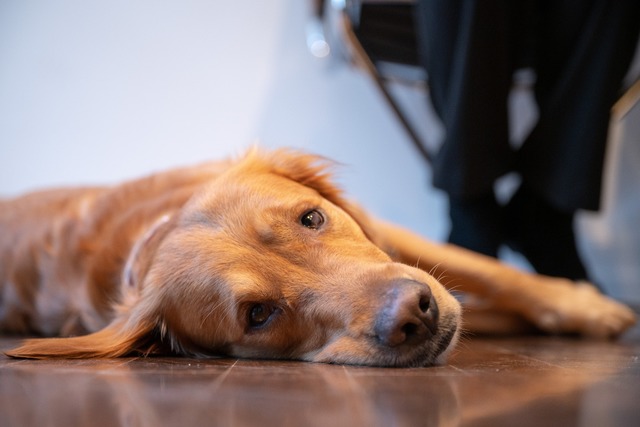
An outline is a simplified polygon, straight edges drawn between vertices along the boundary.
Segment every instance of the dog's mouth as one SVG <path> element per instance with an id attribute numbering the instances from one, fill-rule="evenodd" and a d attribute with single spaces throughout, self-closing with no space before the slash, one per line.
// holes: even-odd
<path id="1" fill-rule="evenodd" d="M 380 354 L 381 358 L 380 363 L 374 363 L 375 365 L 393 367 L 424 367 L 444 364 L 448 355 L 455 346 L 458 335 L 458 329 L 455 322 L 449 327 L 440 328 L 440 334 L 436 334 L 428 340 L 417 345 L 391 349 L 387 348 L 380 349 Z"/>
<path id="2" fill-rule="evenodd" d="M 302 355 L 303 360 L 336 364 L 361 365 L 383 367 L 422 367 L 444 364 L 451 351 L 456 345 L 459 334 L 459 324 L 460 310 L 455 300 L 442 295 L 438 298 L 424 282 L 402 278 L 385 283 L 384 291 L 376 295 L 377 304 L 373 315 L 369 313 L 329 335 L 329 339 L 318 349 Z"/>

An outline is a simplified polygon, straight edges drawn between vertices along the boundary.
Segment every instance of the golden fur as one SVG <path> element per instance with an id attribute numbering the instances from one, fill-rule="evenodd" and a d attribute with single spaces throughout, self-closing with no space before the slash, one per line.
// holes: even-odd
<path id="1" fill-rule="evenodd" d="M 226 355 L 235 357 L 282 358 L 323 362 L 393 366 L 419 366 L 442 362 L 460 336 L 461 306 L 429 272 L 436 266 L 454 287 L 483 302 L 465 314 L 467 330 L 485 332 L 513 332 L 529 326 L 553 333 L 573 333 L 601 337 L 615 337 L 635 322 L 632 311 L 598 293 L 593 287 L 560 279 L 527 274 L 457 247 L 433 244 L 408 231 L 374 219 L 343 198 L 330 179 L 328 160 L 287 150 L 264 152 L 253 150 L 240 159 L 207 164 L 161 173 L 113 187 L 50 190 L 0 202 L 0 331 L 64 337 L 33 339 L 6 354 L 27 358 L 115 357 L 132 354 Z M 325 220 L 317 227 L 313 221 Z"/>

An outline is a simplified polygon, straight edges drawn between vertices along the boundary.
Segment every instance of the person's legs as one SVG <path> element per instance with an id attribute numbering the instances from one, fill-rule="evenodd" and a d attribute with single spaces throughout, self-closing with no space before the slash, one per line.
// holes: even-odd
<path id="1" fill-rule="evenodd" d="M 619 94 L 620 85 L 634 53 L 640 24 L 640 3 L 634 0 L 616 2 L 559 0 L 550 2 L 539 2 L 541 22 L 538 39 L 536 95 L 540 111 L 539 122 L 518 153 L 518 165 L 523 177 L 523 184 L 507 207 L 505 216 L 507 220 L 506 238 L 509 245 L 523 253 L 539 273 L 586 280 L 587 274 L 577 251 L 573 226 L 574 215 L 577 209 L 597 210 L 599 206 L 603 165 L 611 107 Z"/>
<path id="2" fill-rule="evenodd" d="M 433 164 L 434 185 L 449 195 L 452 226 L 450 242 L 494 256 L 502 239 L 525 255 L 540 273 L 582 279 L 586 274 L 576 250 L 572 216 L 577 208 L 597 209 L 600 195 L 600 182 L 610 107 L 616 98 L 618 86 L 629 64 L 637 38 L 640 3 L 634 0 L 616 2 L 575 0 L 527 2 L 430 0 L 418 0 L 416 19 L 421 55 L 429 77 L 432 102 L 445 127 L 445 141 Z M 535 40 L 538 80 L 535 93 L 540 107 L 540 121 L 519 152 L 515 164 L 508 139 L 507 97 L 511 84 L 511 73 L 523 56 L 515 50 L 529 47 L 530 38 L 523 37 L 518 27 L 531 22 L 539 25 Z M 493 185 L 496 179 L 514 167 L 523 174 L 523 184 L 503 213 L 495 200 Z M 536 6 L 539 13 L 524 13 L 517 8 Z M 503 220 L 506 224 L 507 237 L 503 236 Z"/>
<path id="3" fill-rule="evenodd" d="M 420 0 L 417 5 L 416 21 L 421 60 L 427 72 L 432 102 L 445 127 L 445 139 L 433 165 L 434 185 L 455 198 L 476 198 L 491 191 L 495 180 L 510 169 L 512 157 L 508 134 L 507 100 L 512 80 L 512 66 L 508 11 L 502 0 Z"/>
<path id="4" fill-rule="evenodd" d="M 640 3 L 636 0 L 556 0 L 539 2 L 540 18 L 538 37 L 535 92 L 540 112 L 538 123 L 518 154 L 519 168 L 526 183 L 556 208 L 569 212 L 579 209 L 598 210 L 600 202 L 602 173 L 611 108 L 620 94 L 621 83 L 635 52 L 640 26 Z"/>
<path id="5" fill-rule="evenodd" d="M 495 180 L 511 169 L 512 153 L 508 138 L 507 98 L 512 79 L 512 49 L 509 36 L 509 15 L 504 0 L 419 0 L 416 9 L 416 23 L 421 57 L 428 76 L 432 103 L 445 128 L 446 137 L 433 163 L 433 184 L 447 193 L 450 200 L 451 242 L 495 257 L 501 238 L 499 208 L 492 193 Z"/>

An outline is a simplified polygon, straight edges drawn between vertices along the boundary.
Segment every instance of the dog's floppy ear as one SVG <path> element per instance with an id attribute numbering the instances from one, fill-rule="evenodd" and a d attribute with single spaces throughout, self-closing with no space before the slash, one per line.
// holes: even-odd
<path id="1" fill-rule="evenodd" d="M 26 340 L 22 345 L 4 353 L 10 357 L 38 359 L 57 358 L 110 358 L 133 354 L 146 354 L 164 352 L 168 350 L 162 343 L 163 330 L 158 311 L 159 302 L 154 293 L 149 292 L 145 293 L 143 283 L 151 264 L 157 248 L 172 226 L 171 216 L 166 215 L 157 220 L 149 229 L 134 245 L 124 267 L 121 289 L 123 301 L 118 307 L 115 319 L 106 327 L 96 332 L 82 336 L 63 338 L 47 338 Z"/>
<path id="2" fill-rule="evenodd" d="M 125 323 L 120 320 L 113 322 L 102 330 L 88 335 L 68 338 L 50 338 L 26 340 L 21 346 L 5 352 L 9 357 L 35 359 L 62 358 L 112 358 L 134 353 L 149 353 L 153 351 L 153 344 L 150 339 L 155 327 L 152 323 L 141 323 L 132 328 L 127 328 Z"/>
<path id="3" fill-rule="evenodd" d="M 154 255 L 158 246 L 169 231 L 172 229 L 173 221 L 171 216 L 167 214 L 159 218 L 145 233 L 142 237 L 135 242 L 123 269 L 122 280 L 122 285 L 125 292 L 132 290 L 140 291 L 142 286 L 143 280 L 147 273 Z"/>

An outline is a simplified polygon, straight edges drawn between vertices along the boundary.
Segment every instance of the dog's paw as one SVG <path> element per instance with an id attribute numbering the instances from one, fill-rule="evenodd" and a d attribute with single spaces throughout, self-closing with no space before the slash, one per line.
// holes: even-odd
<path id="1" fill-rule="evenodd" d="M 558 280 L 548 284 L 545 290 L 545 298 L 536 312 L 529 312 L 532 316 L 531 320 L 542 330 L 550 333 L 561 334 L 573 333 L 588 337 L 602 339 L 615 338 L 636 323 L 636 316 L 630 308 L 601 294 L 594 286 L 586 282 L 575 283 L 562 280 Z"/>

